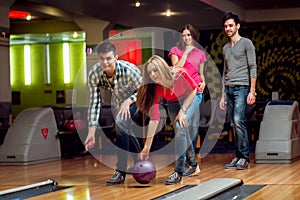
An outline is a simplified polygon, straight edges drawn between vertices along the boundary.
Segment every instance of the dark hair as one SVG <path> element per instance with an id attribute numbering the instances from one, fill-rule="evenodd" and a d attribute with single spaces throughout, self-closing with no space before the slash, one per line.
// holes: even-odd
<path id="1" fill-rule="evenodd" d="M 184 30 L 189 30 L 189 33 L 190 31 L 194 44 L 192 45 L 196 46 L 196 44 L 195 44 L 197 40 L 197 32 L 195 28 L 190 24 L 187 24 L 185 25 L 181 28 L 180 33 L 183 33 Z M 182 49 L 186 48 L 185 47 L 185 45 L 182 39 L 181 38 L 178 44 L 178 48 L 179 47 Z"/>
<path id="2" fill-rule="evenodd" d="M 239 16 L 231 12 L 227 13 L 223 16 L 223 24 L 229 19 L 233 19 L 236 24 L 237 26 L 237 24 L 241 24 L 241 21 L 239 17 L 237 17 Z"/>
<path id="3" fill-rule="evenodd" d="M 116 48 L 113 44 L 108 41 L 104 41 L 106 42 L 103 42 L 96 46 L 96 50 L 98 55 L 101 53 L 107 53 L 111 51 L 113 51 L 113 54 L 116 55 Z"/>

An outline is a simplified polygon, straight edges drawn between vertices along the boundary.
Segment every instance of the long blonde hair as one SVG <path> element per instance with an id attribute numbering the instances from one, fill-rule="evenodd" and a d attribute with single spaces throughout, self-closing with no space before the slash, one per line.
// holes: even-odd
<path id="1" fill-rule="evenodd" d="M 172 80 L 174 85 L 174 71 L 167 63 L 164 59 L 157 55 L 153 55 L 145 64 L 143 67 L 143 72 L 142 70 L 143 75 L 143 79 L 142 84 L 138 91 L 137 95 L 137 99 L 136 103 L 140 111 L 143 112 L 148 113 L 151 107 L 154 103 L 156 94 L 156 86 L 157 84 L 153 82 L 149 75 L 147 70 L 149 65 L 155 65 L 158 70 L 158 74 L 159 72 L 162 78 L 163 76 L 165 80 Z"/>

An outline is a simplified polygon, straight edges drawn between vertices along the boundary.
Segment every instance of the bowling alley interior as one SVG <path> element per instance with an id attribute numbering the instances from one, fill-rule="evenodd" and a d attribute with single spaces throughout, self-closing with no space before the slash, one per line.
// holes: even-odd
<path id="1" fill-rule="evenodd" d="M 49 0 L 9 0 L 0 2 L 0 157 L 0 199 L 30 199 L 34 200 L 47 199 L 85 200 L 104 199 L 244 199 L 300 199 L 300 175 L 298 171 L 300 167 L 300 117 L 299 113 L 300 89 L 300 1 L 261 0 L 185 0 L 77 0 L 73 1 Z M 166 112 L 161 116 L 159 129 L 154 136 L 149 161 L 154 164 L 155 172 L 148 183 L 141 183 L 131 173 L 127 173 L 124 184 L 108 186 L 105 182 L 110 179 L 116 168 L 117 156 L 115 119 L 109 104 L 102 104 L 95 136 L 95 146 L 87 151 L 84 142 L 88 134 L 89 72 L 99 60 L 96 50 L 97 45 L 105 41 L 110 41 L 117 49 L 118 59 L 133 63 L 142 71 L 144 65 L 151 56 L 159 55 L 172 65 L 169 55 L 170 50 L 181 38 L 180 29 L 186 24 L 192 24 L 197 32 L 197 42 L 207 58 L 204 66 L 205 88 L 203 92 L 204 97 L 200 110 L 197 145 L 195 150 L 200 173 L 184 177 L 181 184 L 166 185 L 165 181 L 173 170 L 175 165 L 175 131 L 167 111 L 167 103 L 163 100 L 160 105 Z M 222 17 L 229 12 L 237 13 L 241 20 L 240 35 L 251 40 L 254 46 L 257 67 L 256 100 L 254 104 L 247 106 L 245 116 L 249 142 L 250 164 L 248 169 L 240 170 L 223 168 L 229 162 L 235 157 L 236 147 L 235 133 L 228 112 L 220 108 L 224 62 L 222 48 L 229 40 L 225 32 Z M 145 142 L 148 126 L 142 123 L 136 133 L 141 145 Z M 129 157 L 128 167 L 135 165 L 134 159 Z M 143 119 L 148 117 L 140 114 Z"/>

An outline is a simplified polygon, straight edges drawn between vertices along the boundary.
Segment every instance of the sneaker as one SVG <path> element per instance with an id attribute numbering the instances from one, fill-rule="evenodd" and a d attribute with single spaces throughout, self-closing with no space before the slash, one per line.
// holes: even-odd
<path id="1" fill-rule="evenodd" d="M 237 163 L 236 169 L 238 170 L 249 169 L 250 168 L 250 164 L 249 161 L 245 160 L 247 159 L 241 158 Z"/>
<path id="2" fill-rule="evenodd" d="M 174 172 L 170 175 L 166 181 L 166 185 L 178 184 L 182 184 L 183 182 L 182 175 L 175 171 L 176 172 Z"/>
<path id="3" fill-rule="evenodd" d="M 112 185 L 123 184 L 125 180 L 126 175 L 127 174 L 119 171 L 115 171 L 111 179 L 106 182 L 106 185 Z"/>
<path id="4" fill-rule="evenodd" d="M 198 164 L 195 166 L 189 166 L 186 168 L 185 169 L 183 173 L 183 176 L 194 176 L 200 173 L 200 169 Z"/>
<path id="5" fill-rule="evenodd" d="M 225 168 L 228 169 L 236 168 L 237 166 L 237 164 L 240 159 L 236 157 L 230 162 L 231 163 L 225 164 Z"/>

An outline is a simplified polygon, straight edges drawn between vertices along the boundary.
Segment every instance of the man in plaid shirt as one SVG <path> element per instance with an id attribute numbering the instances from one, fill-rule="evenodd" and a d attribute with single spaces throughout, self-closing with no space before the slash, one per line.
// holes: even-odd
<path id="1" fill-rule="evenodd" d="M 135 105 L 136 97 L 136 90 L 140 87 L 142 79 L 141 72 L 138 67 L 131 63 L 118 59 L 115 46 L 109 42 L 104 42 L 96 47 L 99 60 L 99 62 L 92 67 L 89 73 L 89 93 L 90 101 L 88 111 L 88 134 L 85 143 L 86 150 L 93 148 L 95 141 L 95 134 L 100 114 L 101 105 L 106 104 L 110 104 L 112 109 L 113 115 L 115 119 L 116 133 L 116 145 L 120 148 L 117 148 L 117 157 L 118 157 L 116 169 L 111 179 L 107 181 L 107 185 L 112 185 L 124 183 L 126 175 L 128 156 L 129 150 L 137 153 L 141 150 L 140 145 L 132 130 L 132 118 L 137 111 L 137 106 Z M 134 145 L 128 145 L 132 143 Z"/>

